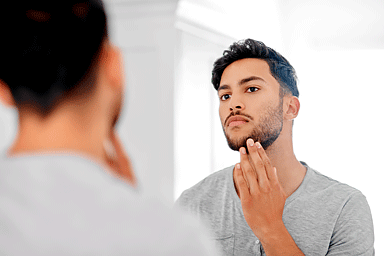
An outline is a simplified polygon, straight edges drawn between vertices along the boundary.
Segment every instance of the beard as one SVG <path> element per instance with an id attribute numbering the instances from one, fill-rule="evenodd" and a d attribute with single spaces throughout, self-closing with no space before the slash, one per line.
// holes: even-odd
<path id="1" fill-rule="evenodd" d="M 252 131 L 248 134 L 240 138 L 235 139 L 230 137 L 225 131 L 224 126 L 223 129 L 227 140 L 228 146 L 233 150 L 238 152 L 241 147 L 245 147 L 247 149 L 246 141 L 250 138 L 256 142 L 258 141 L 262 146 L 265 150 L 273 144 L 279 136 L 283 127 L 283 102 L 281 98 L 278 106 L 274 108 L 269 106 L 265 115 L 259 118 L 259 125 L 255 126 Z M 232 114 L 235 115 L 243 115 L 239 112 Z M 252 119 L 250 116 L 246 115 L 248 117 Z"/>

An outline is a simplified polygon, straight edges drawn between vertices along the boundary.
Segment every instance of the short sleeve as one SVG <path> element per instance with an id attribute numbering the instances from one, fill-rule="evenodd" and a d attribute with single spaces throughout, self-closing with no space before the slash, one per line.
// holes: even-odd
<path id="1" fill-rule="evenodd" d="M 367 201 L 364 195 L 359 190 L 351 195 L 344 205 L 336 222 L 328 251 L 327 256 L 346 255 L 351 255 L 371 256 L 375 255 L 374 246 L 374 233 L 372 215 Z"/>
<path id="2" fill-rule="evenodd" d="M 181 195 L 177 199 L 174 204 L 177 207 L 183 208 L 188 204 L 184 201 L 186 201 L 185 196 L 186 191 L 183 191 Z"/>
<path id="3" fill-rule="evenodd" d="M 199 212 L 197 208 L 201 201 L 200 200 L 201 194 L 197 194 L 194 189 L 188 189 L 184 191 L 183 191 L 179 198 L 175 201 L 174 206 L 175 207 L 183 210 L 184 211 L 189 213 L 197 217 L 199 217 Z"/>

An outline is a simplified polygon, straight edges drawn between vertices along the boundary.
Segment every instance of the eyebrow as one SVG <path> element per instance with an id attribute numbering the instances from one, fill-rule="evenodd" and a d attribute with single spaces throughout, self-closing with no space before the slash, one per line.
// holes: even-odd
<path id="1" fill-rule="evenodd" d="M 240 86 L 251 81 L 255 81 L 256 80 L 265 82 L 265 80 L 260 77 L 255 76 L 251 76 L 246 78 L 245 78 L 241 80 L 238 84 L 238 86 Z M 226 89 L 228 89 L 231 87 L 228 85 L 222 85 L 216 90 L 218 91 Z"/>

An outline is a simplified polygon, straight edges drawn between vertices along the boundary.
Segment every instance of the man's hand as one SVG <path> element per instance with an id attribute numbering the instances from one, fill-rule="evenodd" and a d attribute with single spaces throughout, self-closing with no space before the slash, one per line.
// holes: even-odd
<path id="1" fill-rule="evenodd" d="M 283 224 L 282 218 L 286 196 L 283 189 L 278 180 L 276 169 L 272 166 L 270 161 L 264 150 L 261 146 L 259 142 L 254 143 L 252 139 L 247 139 L 248 155 L 245 148 L 240 148 L 240 164 L 236 165 L 234 173 L 235 180 L 241 201 L 244 216 L 248 224 L 255 234 L 261 240 L 263 236 L 267 235 Z"/>
<path id="2" fill-rule="evenodd" d="M 259 142 L 254 143 L 253 139 L 247 139 L 248 154 L 244 147 L 240 148 L 240 164 L 235 165 L 234 178 L 241 202 L 244 216 L 249 226 L 255 234 L 260 240 L 267 255 L 303 255 L 291 237 L 284 224 L 282 218 L 285 202 L 287 197 L 278 179 L 276 169 L 272 164 L 266 153 Z"/>
<path id="3" fill-rule="evenodd" d="M 114 130 L 112 130 L 110 136 L 109 140 L 105 142 L 106 161 L 110 167 L 113 172 L 120 178 L 132 184 L 130 185 L 136 186 L 136 178 L 135 178 L 131 163 L 128 156 L 123 148 L 123 147 L 119 138 Z"/>

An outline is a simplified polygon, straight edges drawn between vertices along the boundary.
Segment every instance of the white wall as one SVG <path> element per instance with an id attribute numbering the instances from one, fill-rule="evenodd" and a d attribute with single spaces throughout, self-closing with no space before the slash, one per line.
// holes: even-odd
<path id="1" fill-rule="evenodd" d="M 124 55 L 127 87 L 124 113 L 119 124 L 119 133 L 134 165 L 135 172 L 138 177 L 141 187 L 141 192 L 144 196 L 161 198 L 172 202 L 174 190 L 174 151 L 173 147 L 174 137 L 174 61 L 179 38 L 178 32 L 174 26 L 174 17 L 178 0 L 137 1 L 130 1 L 108 0 L 107 5 L 109 14 L 112 39 L 122 50 Z"/>

